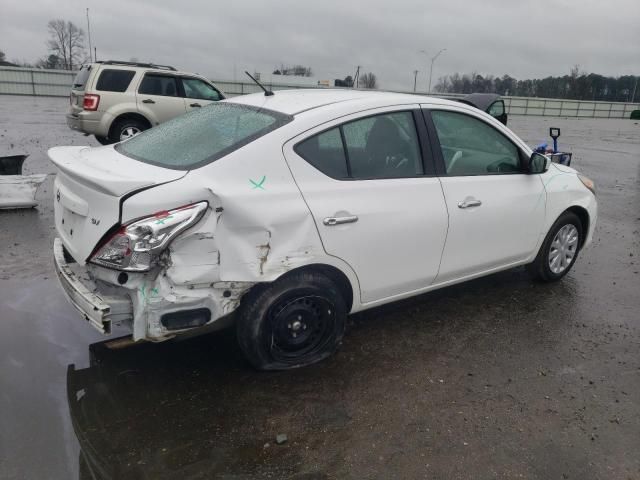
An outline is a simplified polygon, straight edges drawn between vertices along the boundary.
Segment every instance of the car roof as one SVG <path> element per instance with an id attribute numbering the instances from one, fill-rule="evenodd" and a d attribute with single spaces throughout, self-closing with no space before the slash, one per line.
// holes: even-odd
<path id="1" fill-rule="evenodd" d="M 295 115 L 312 110 L 347 102 L 360 104 L 370 102 L 378 105 L 383 104 L 392 105 L 424 103 L 459 106 L 458 102 L 422 95 L 382 91 L 326 88 L 304 89 L 278 90 L 271 96 L 266 96 L 262 93 L 245 95 L 226 100 L 235 103 L 260 107 L 291 115 Z"/>

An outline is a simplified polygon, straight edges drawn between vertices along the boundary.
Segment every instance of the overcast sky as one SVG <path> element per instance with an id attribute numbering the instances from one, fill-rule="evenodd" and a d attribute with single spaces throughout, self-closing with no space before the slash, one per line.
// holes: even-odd
<path id="1" fill-rule="evenodd" d="M 188 0 L 84 0 L 0 0 L 0 47 L 9 59 L 33 61 L 46 55 L 47 21 L 53 18 L 71 20 L 86 30 L 85 8 L 90 8 L 92 43 L 97 47 L 99 59 L 136 59 L 169 64 L 218 79 L 240 78 L 244 69 L 261 72 L 266 80 L 277 65 L 299 63 L 311 67 L 317 79 L 341 78 L 354 73 L 356 64 L 376 74 L 382 87 L 409 90 L 413 85 L 413 70 L 419 70 L 418 85 L 426 86 L 430 60 L 421 50 L 434 54 L 443 48 L 447 49 L 435 63 L 433 79 L 456 71 L 500 75 L 507 73 L 519 79 L 567 74 L 572 65 L 579 64 L 583 70 L 608 75 L 640 74 L 640 0 L 356 0 L 228 0 L 224 1 Z"/>

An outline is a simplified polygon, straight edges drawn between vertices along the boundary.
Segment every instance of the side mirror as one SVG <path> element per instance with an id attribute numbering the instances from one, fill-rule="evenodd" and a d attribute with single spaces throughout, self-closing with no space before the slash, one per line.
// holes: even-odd
<path id="1" fill-rule="evenodd" d="M 529 159 L 528 170 L 529 174 L 540 174 L 545 172 L 548 170 L 550 159 L 544 155 L 534 152 Z"/>

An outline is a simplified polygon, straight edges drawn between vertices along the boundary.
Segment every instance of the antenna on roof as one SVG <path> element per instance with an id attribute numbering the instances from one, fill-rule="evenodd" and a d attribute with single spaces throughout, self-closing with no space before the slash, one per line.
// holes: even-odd
<path id="1" fill-rule="evenodd" d="M 251 78 L 264 92 L 265 96 L 273 96 L 274 92 L 265 88 L 262 84 L 247 71 L 245 71 L 245 74 Z"/>

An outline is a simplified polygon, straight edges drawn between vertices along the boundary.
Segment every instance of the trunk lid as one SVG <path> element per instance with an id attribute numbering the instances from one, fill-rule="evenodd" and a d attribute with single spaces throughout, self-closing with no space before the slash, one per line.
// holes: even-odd
<path id="1" fill-rule="evenodd" d="M 48 151 L 49 157 L 59 170 L 54 183 L 54 206 L 56 230 L 65 247 L 77 262 L 83 265 L 98 243 L 109 230 L 120 222 L 120 206 L 123 199 L 138 191 L 157 185 L 177 180 L 185 176 L 188 172 L 168 169 L 143 163 L 120 154 L 110 146 L 96 148 L 82 147 L 55 147 Z"/>

